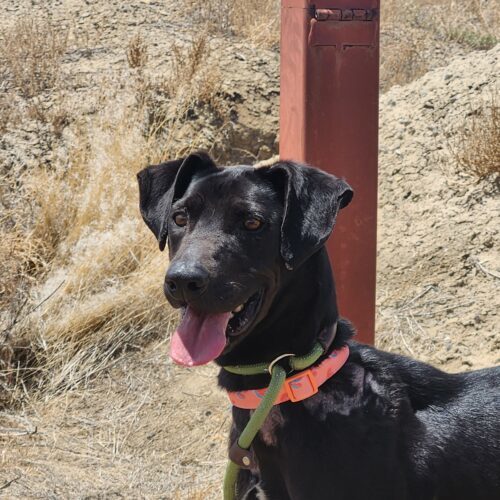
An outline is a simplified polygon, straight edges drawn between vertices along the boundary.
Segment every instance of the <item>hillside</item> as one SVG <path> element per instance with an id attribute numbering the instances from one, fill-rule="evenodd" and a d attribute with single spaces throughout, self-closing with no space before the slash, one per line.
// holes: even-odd
<path id="1" fill-rule="evenodd" d="M 464 146 L 463 129 L 484 112 L 485 106 L 498 93 L 498 69 L 500 65 L 500 45 L 485 53 L 475 53 L 452 60 L 448 66 L 431 71 L 418 80 L 403 87 L 394 87 L 382 96 L 381 101 L 378 261 L 378 341 L 381 346 L 415 356 L 449 370 L 485 367 L 500 362 L 499 314 L 500 310 L 500 222 L 500 204 L 498 186 L 491 178 L 480 181 L 472 180 L 470 173 L 457 169 L 457 151 Z M 487 129 L 475 127 L 474 133 L 488 134 Z"/>

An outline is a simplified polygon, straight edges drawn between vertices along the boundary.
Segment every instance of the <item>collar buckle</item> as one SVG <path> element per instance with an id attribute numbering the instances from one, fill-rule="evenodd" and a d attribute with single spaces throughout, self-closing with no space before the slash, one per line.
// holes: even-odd
<path id="1" fill-rule="evenodd" d="M 313 374 L 311 369 L 307 369 L 294 376 L 287 378 L 285 382 L 285 389 L 288 396 L 292 402 L 297 402 L 309 398 L 318 392 L 318 386 L 317 381 Z"/>

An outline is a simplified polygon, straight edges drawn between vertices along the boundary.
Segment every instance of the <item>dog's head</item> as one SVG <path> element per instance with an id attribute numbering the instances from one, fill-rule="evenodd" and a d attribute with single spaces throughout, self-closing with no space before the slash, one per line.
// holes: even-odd
<path id="1" fill-rule="evenodd" d="M 161 251 L 168 241 L 170 263 L 165 279 L 164 289 L 167 299 L 174 307 L 183 309 L 183 318 L 171 341 L 171 356 L 177 363 L 190 366 L 204 364 L 227 352 L 251 332 L 265 317 L 279 288 L 283 275 L 294 271 L 321 248 L 333 229 L 338 211 L 350 202 L 353 192 L 346 182 L 313 168 L 290 162 L 279 162 L 268 167 L 256 168 L 248 166 L 219 168 L 207 154 L 199 152 L 185 158 L 147 167 L 138 174 L 141 215 L 158 240 Z"/>

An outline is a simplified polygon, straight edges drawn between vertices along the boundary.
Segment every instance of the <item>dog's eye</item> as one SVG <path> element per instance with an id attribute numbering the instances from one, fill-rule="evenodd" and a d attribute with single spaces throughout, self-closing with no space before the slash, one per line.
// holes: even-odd
<path id="1" fill-rule="evenodd" d="M 244 225 L 245 229 L 249 230 L 250 231 L 255 231 L 261 228 L 263 223 L 261 220 L 253 217 L 252 217 L 245 219 Z"/>
<path id="2" fill-rule="evenodd" d="M 188 219 L 187 215 L 182 212 L 178 212 L 173 215 L 173 219 L 176 225 L 180 227 L 184 227 L 187 225 Z"/>

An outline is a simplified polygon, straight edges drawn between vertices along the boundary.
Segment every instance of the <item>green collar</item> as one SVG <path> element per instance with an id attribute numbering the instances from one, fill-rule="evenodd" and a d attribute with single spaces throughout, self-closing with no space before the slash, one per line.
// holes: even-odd
<path id="1" fill-rule="evenodd" d="M 323 346 L 319 343 L 315 343 L 311 351 L 305 355 L 301 356 L 296 356 L 293 354 L 284 354 L 278 357 L 270 363 L 259 363 L 248 365 L 242 365 L 224 366 L 223 369 L 231 373 L 239 375 L 254 375 L 271 373 L 273 367 L 280 359 L 289 358 L 289 366 L 292 371 L 303 370 L 314 364 L 325 352 Z"/>
<path id="2" fill-rule="evenodd" d="M 317 341 L 310 352 L 301 356 L 297 356 L 291 353 L 283 354 L 279 356 L 269 363 L 259 363 L 247 365 L 241 365 L 223 366 L 222 368 L 230 373 L 241 375 L 248 375 L 271 374 L 273 366 L 282 359 L 289 358 L 289 365 L 291 371 L 303 370 L 314 364 L 331 346 L 336 335 L 338 323 L 336 322 L 330 329 L 322 331 L 319 336 Z"/>

